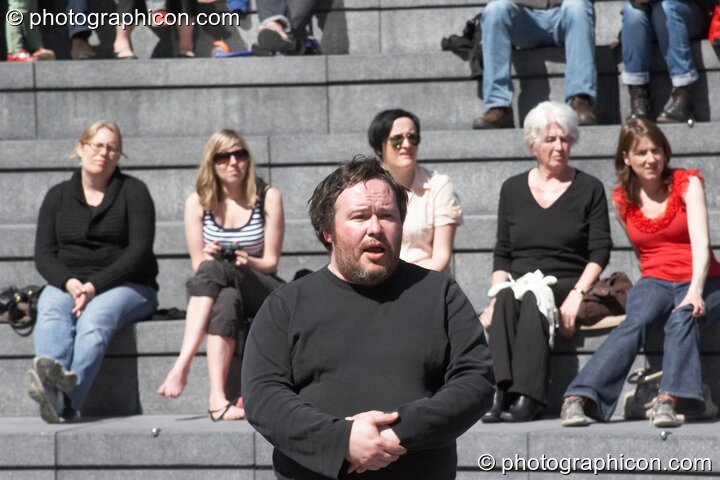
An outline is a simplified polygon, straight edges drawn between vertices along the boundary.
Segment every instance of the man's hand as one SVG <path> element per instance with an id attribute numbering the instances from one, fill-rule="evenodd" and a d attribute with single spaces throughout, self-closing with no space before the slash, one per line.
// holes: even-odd
<path id="1" fill-rule="evenodd" d="M 346 419 L 353 421 L 346 458 L 351 464 L 347 473 L 362 473 L 368 470 L 378 470 L 387 466 L 398 459 L 400 455 L 406 453 L 406 449 L 400 445 L 398 437 L 388 426 L 398 419 L 398 412 L 384 413 L 377 411 L 369 411 L 360 413 Z"/>

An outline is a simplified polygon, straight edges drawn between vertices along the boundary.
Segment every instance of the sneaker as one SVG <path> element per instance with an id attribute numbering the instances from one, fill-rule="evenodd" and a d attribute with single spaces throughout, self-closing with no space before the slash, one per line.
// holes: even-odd
<path id="1" fill-rule="evenodd" d="M 22 49 L 13 53 L 8 53 L 7 58 L 7 62 L 33 62 L 37 60 L 37 58 L 32 56 L 28 51 Z"/>
<path id="2" fill-rule="evenodd" d="M 24 381 L 26 390 L 31 398 L 39 404 L 41 418 L 48 423 L 54 424 L 61 423 L 60 413 L 65 409 L 63 394 L 58 390 L 52 387 L 45 388 L 37 373 L 32 369 L 27 371 Z"/>
<path id="3" fill-rule="evenodd" d="M 54 51 L 44 48 L 38 48 L 33 52 L 32 56 L 38 60 L 42 61 L 55 60 L 56 58 Z"/>
<path id="4" fill-rule="evenodd" d="M 578 396 L 571 396 L 565 398 L 564 402 L 561 409 L 561 424 L 566 427 L 581 426 L 585 426 L 589 423 L 587 418 L 584 413 L 583 403 L 583 398 Z"/>
<path id="5" fill-rule="evenodd" d="M 570 100 L 569 105 L 576 113 L 578 117 L 579 124 L 583 126 L 590 125 L 597 125 L 597 119 L 594 113 L 592 105 L 589 97 L 585 95 L 576 95 Z"/>
<path id="6" fill-rule="evenodd" d="M 682 426 L 682 421 L 678 416 L 674 408 L 674 401 L 672 397 L 668 395 L 660 395 L 656 400 L 651 414 L 650 421 L 655 427 L 662 428 L 672 428 Z"/>
<path id="7" fill-rule="evenodd" d="M 34 357 L 33 365 L 36 373 L 42 383 L 49 386 L 57 388 L 67 393 L 73 390 L 77 384 L 77 375 L 73 372 L 65 370 L 63 366 L 58 361 L 53 358 L 44 356 Z"/>
<path id="8" fill-rule="evenodd" d="M 487 109 L 483 115 L 475 119 L 473 123 L 473 129 L 485 129 L 508 128 L 513 128 L 514 124 L 513 111 L 511 107 L 492 107 Z"/>

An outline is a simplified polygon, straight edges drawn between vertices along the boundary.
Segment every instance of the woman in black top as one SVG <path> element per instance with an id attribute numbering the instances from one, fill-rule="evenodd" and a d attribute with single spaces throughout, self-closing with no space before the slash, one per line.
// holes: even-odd
<path id="1" fill-rule="evenodd" d="M 82 407 L 103 360 L 105 351 L 115 333 L 127 324 L 149 317 L 157 308 L 157 264 L 153 251 L 155 215 L 153 202 L 144 182 L 120 172 L 117 163 L 122 153 L 122 137 L 116 123 L 99 120 L 86 128 L 74 148 L 82 164 L 70 179 L 52 187 L 42 203 L 38 220 L 35 250 L 36 268 L 48 283 L 39 298 L 37 323 L 34 336 L 36 355 L 33 368 L 26 373 L 25 384 L 30 396 L 40 404 L 40 416 L 50 424 L 75 417 Z"/>
<path id="2" fill-rule="evenodd" d="M 540 311 L 544 298 L 542 288 L 517 294 L 522 298 L 516 300 L 514 288 L 501 289 L 481 314 L 480 320 L 489 332 L 489 343 L 494 363 L 497 390 L 493 407 L 483 418 L 483 422 L 512 421 L 527 421 L 536 418 L 547 404 L 548 367 L 551 337 L 554 326 L 545 313 L 552 317 L 556 305 L 559 333 L 570 338 L 575 332 L 575 320 L 583 295 L 597 279 L 609 260 L 611 242 L 606 198 L 602 182 L 568 165 L 571 146 L 579 137 L 577 116 L 568 105 L 552 102 L 542 102 L 529 113 L 524 121 L 525 143 L 537 161 L 537 166 L 525 173 L 510 178 L 502 185 L 498 211 L 497 239 L 491 283 L 495 285 L 540 270 L 542 276 L 555 276 L 558 282 L 549 286 L 553 293 L 544 314 Z"/>

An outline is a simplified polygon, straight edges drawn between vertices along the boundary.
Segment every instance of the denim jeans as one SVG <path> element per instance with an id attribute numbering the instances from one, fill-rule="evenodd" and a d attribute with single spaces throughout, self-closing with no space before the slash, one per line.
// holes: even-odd
<path id="1" fill-rule="evenodd" d="M 564 0 L 560 6 L 550 8 L 546 10 L 529 8 L 517 4 L 510 0 L 492 0 L 485 8 L 482 18 L 482 46 L 484 67 L 483 78 L 483 94 L 485 108 L 510 106 L 512 102 L 513 88 L 511 76 L 511 58 L 512 46 L 527 48 L 556 45 L 565 45 L 566 66 L 565 79 L 565 97 L 566 101 L 579 94 L 589 95 L 594 103 L 597 92 L 597 76 L 595 62 L 595 34 L 594 30 L 595 16 L 593 5 L 590 0 Z"/>
<path id="2" fill-rule="evenodd" d="M 699 344 L 699 324 L 702 320 L 692 317 L 692 306 L 674 310 L 686 295 L 690 282 L 670 282 L 652 278 L 641 278 L 630 290 L 626 306 L 626 319 L 614 329 L 567 389 L 565 396 L 582 396 L 592 399 L 597 409 L 597 420 L 609 421 L 622 390 L 627 375 L 640 348 L 644 345 L 648 332 L 657 322 L 665 322 L 664 350 L 662 363 L 663 373 L 660 385 L 660 392 L 686 399 L 703 401 Z M 705 318 L 715 320 L 720 316 L 720 277 L 707 280 L 704 288 Z"/>
<path id="3" fill-rule="evenodd" d="M 623 69 L 622 80 L 625 85 L 647 85 L 651 79 L 649 74 L 653 41 L 657 41 L 661 53 L 666 63 L 674 87 L 686 86 L 695 82 L 699 77 L 693 61 L 690 45 L 690 40 L 703 38 L 707 33 L 707 15 L 702 7 L 693 0 L 654 0 L 649 3 L 636 6 L 629 2 L 624 5 L 622 12 L 622 28 L 621 33 Z"/>
<path id="4" fill-rule="evenodd" d="M 39 299 L 37 324 L 34 333 L 36 355 L 55 358 L 68 370 L 75 372 L 78 377 L 77 386 L 68 395 L 74 409 L 81 410 L 101 365 L 107 348 L 114 334 L 128 324 L 148 318 L 154 313 L 157 307 L 157 291 L 151 287 L 134 283 L 127 283 L 99 294 L 90 301 L 82 314 L 78 317 L 71 313 L 74 305 L 72 297 L 66 292 L 50 285 L 46 286 Z"/>

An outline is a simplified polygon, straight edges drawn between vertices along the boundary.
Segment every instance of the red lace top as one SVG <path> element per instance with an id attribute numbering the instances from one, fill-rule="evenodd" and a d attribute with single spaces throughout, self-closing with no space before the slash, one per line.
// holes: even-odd
<path id="1" fill-rule="evenodd" d="M 664 213 L 653 219 L 646 218 L 639 207 L 628 202 L 624 188 L 619 185 L 612 191 L 612 199 L 617 208 L 620 218 L 625 224 L 629 239 L 639 253 L 642 277 L 650 277 L 668 281 L 687 282 L 692 279 L 692 255 L 690 238 L 688 228 L 686 206 L 683 199 L 691 175 L 699 178 L 704 185 L 704 180 L 698 169 L 675 169 L 673 173 L 669 195 Z M 720 276 L 720 267 L 711 250 L 708 278 Z"/>

